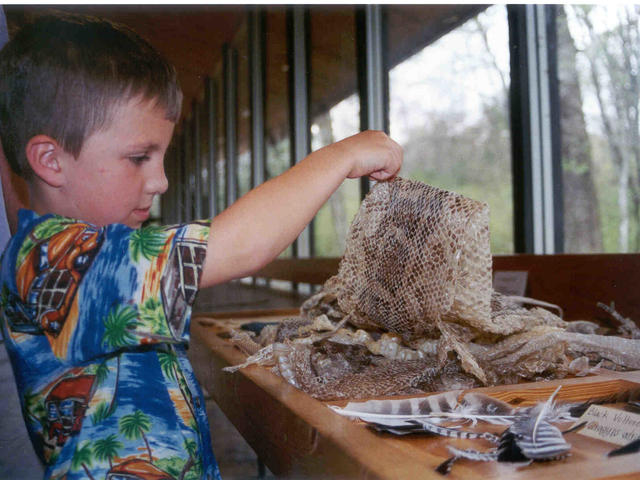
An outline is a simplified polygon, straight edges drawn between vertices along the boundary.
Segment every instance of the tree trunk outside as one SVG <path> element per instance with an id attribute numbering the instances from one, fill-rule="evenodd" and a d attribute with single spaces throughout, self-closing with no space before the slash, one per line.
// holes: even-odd
<path id="1" fill-rule="evenodd" d="M 582 94 L 576 66 L 576 48 L 569 31 L 564 6 L 558 8 L 557 27 L 558 49 L 558 73 L 560 84 L 560 101 L 562 136 L 561 150 L 563 173 L 565 252 L 576 253 L 601 252 L 603 249 L 601 224 L 593 175 L 592 155 L 582 105 Z"/>

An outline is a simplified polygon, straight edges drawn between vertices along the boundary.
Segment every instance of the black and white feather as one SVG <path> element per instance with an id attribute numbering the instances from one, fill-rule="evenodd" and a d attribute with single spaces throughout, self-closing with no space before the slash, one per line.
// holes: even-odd
<path id="1" fill-rule="evenodd" d="M 550 423 L 549 419 L 554 411 L 554 399 L 560 387 L 559 387 L 546 402 L 530 410 L 528 415 L 519 415 L 512 425 L 504 431 L 499 438 L 498 447 L 487 451 L 480 451 L 471 449 L 463 450 L 450 446 L 448 447 L 453 456 L 438 466 L 435 470 L 442 474 L 447 474 L 458 459 L 463 458 L 476 461 L 494 461 L 516 463 L 529 463 L 533 461 L 549 461 L 566 457 L 569 453 L 571 446 L 564 438 L 562 432 L 555 426 Z"/>
<path id="2" fill-rule="evenodd" d="M 474 425 L 479 421 L 502 425 L 511 425 L 516 417 L 517 410 L 513 407 L 506 403 L 486 395 L 472 392 L 461 397 L 462 391 L 451 391 L 425 397 L 416 397 L 403 399 L 371 400 L 364 402 L 350 402 L 344 407 L 330 406 L 336 413 L 376 424 L 394 426 L 415 424 L 424 421 L 433 424 L 438 424 L 444 421 L 470 423 Z"/>

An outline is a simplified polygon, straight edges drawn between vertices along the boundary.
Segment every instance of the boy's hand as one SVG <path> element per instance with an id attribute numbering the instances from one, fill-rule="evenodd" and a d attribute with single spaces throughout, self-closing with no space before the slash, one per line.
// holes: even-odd
<path id="1" fill-rule="evenodd" d="M 390 138 L 382 131 L 369 130 L 354 135 L 332 145 L 345 151 L 341 156 L 352 165 L 347 178 L 357 178 L 368 174 L 372 179 L 379 181 L 389 180 L 395 176 L 401 167 L 403 158 L 403 150 L 401 146 Z"/>

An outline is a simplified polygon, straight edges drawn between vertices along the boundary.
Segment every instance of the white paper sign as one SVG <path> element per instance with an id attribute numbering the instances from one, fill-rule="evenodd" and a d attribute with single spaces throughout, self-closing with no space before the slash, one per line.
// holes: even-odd
<path id="1" fill-rule="evenodd" d="M 528 272 L 526 271 L 511 271 L 501 270 L 494 272 L 493 281 L 493 287 L 496 291 L 505 295 L 525 296 Z"/>
<path id="2" fill-rule="evenodd" d="M 575 424 L 576 425 L 587 421 L 588 423 L 577 433 L 593 438 L 602 440 L 619 445 L 624 445 L 636 439 L 640 438 L 640 414 L 633 413 L 618 409 L 596 405 L 591 405 Z"/>

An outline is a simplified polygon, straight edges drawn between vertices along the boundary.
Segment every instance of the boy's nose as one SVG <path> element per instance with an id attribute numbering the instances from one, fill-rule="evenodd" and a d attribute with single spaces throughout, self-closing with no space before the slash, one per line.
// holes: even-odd
<path id="1" fill-rule="evenodd" d="M 152 168 L 147 179 L 146 185 L 148 193 L 155 194 L 163 194 L 168 188 L 168 180 L 166 176 L 164 166 L 162 161 L 159 165 Z"/>

